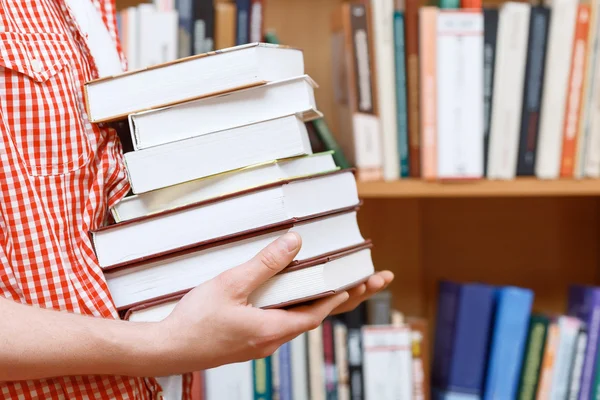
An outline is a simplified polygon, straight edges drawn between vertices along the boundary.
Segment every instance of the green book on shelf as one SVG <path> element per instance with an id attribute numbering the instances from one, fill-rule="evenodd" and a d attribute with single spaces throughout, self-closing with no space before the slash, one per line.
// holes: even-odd
<path id="1" fill-rule="evenodd" d="M 443 9 L 456 9 L 460 8 L 460 0 L 440 0 L 439 5 L 440 8 Z"/>
<path id="2" fill-rule="evenodd" d="M 272 390 L 272 377 L 271 356 L 259 359 L 257 359 L 252 361 L 254 390 L 254 400 L 271 400 L 273 395 Z"/>
<path id="3" fill-rule="evenodd" d="M 521 374 L 518 391 L 518 400 L 534 400 L 536 396 L 546 339 L 547 332 L 549 321 L 548 317 L 538 314 L 533 314 L 530 319 L 527 341 L 521 370 Z"/>
<path id="4" fill-rule="evenodd" d="M 327 150 L 333 151 L 333 157 L 336 163 L 341 169 L 350 168 L 351 166 L 349 162 L 346 158 L 342 150 L 337 141 L 330 130 L 327 124 L 323 118 L 319 118 L 311 122 L 317 135 L 320 140 L 324 145 Z"/>

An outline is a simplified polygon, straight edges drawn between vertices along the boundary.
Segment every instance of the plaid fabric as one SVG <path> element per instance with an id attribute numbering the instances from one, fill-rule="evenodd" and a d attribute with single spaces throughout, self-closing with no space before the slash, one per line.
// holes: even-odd
<path id="1" fill-rule="evenodd" d="M 98 76 L 89 48 L 64 0 L 0 0 L 0 295 L 15 301 L 40 307 L 106 318 L 118 318 L 88 236 L 88 231 L 105 223 L 108 214 L 107 209 L 121 199 L 129 189 L 119 139 L 112 129 L 91 124 L 85 112 L 82 87 L 84 83 Z M 123 377 L 77 376 L 32 381 L 0 382 L 0 397 L 11 399 L 159 399 L 160 387 L 154 378 L 142 379 Z M 118 42 L 114 0 L 92 0 L 100 13 L 119 51 L 124 70 L 127 66 Z M 185 376 L 185 398 L 190 398 L 190 377 Z"/>

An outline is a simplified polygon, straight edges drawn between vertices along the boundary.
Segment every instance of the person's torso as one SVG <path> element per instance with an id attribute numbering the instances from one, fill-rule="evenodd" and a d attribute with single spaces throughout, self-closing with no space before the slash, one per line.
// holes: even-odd
<path id="1" fill-rule="evenodd" d="M 103 224 L 109 207 L 125 195 L 129 189 L 119 141 L 114 130 L 90 124 L 84 107 L 83 84 L 99 76 L 85 36 L 64 0 L 0 0 L 0 296 L 31 305 L 108 318 L 118 318 L 90 242 L 88 231 Z M 119 377 L 87 377 L 83 376 L 24 382 L 0 383 L 0 395 L 10 399 L 88 399 L 149 399 L 158 395 L 155 379 L 138 379 Z M 114 0 L 93 0 L 116 46 Z"/>

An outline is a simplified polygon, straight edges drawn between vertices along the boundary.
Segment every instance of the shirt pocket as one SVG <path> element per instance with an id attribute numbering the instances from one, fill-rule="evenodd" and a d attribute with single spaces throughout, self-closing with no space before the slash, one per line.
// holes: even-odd
<path id="1" fill-rule="evenodd" d="M 72 71 L 77 64 L 67 34 L 55 33 L 0 32 L 0 112 L 12 143 L 30 174 L 36 176 L 61 175 L 77 170 L 86 164 L 91 156 L 92 151 L 88 135 L 82 97 L 81 85 L 76 82 L 77 71 Z"/>

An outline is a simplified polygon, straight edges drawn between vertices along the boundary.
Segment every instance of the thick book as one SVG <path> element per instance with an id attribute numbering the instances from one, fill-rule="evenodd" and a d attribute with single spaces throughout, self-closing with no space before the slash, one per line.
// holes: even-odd
<path id="1" fill-rule="evenodd" d="M 528 333 L 525 349 L 517 398 L 519 400 L 535 400 L 538 386 L 541 367 L 549 320 L 546 316 L 539 314 L 535 314 L 530 317 Z"/>
<path id="2" fill-rule="evenodd" d="M 290 78 L 304 74 L 304 60 L 302 51 L 286 46 L 261 43 L 252 43 L 197 55 L 128 72 L 87 82 L 84 87 L 86 109 L 91 121 L 96 123 L 122 119 L 135 112 L 162 107 L 265 83 Z"/>
<path id="3" fill-rule="evenodd" d="M 481 11 L 442 10 L 437 17 L 437 54 L 436 65 L 437 95 L 437 174 L 438 179 L 477 179 L 483 177 L 483 103 L 484 19 Z"/>
<path id="4" fill-rule="evenodd" d="M 195 245 L 200 242 L 214 241 L 249 231 L 256 232 L 276 224 L 297 222 L 336 210 L 358 206 L 359 202 L 355 179 L 353 173 L 348 171 L 339 171 L 332 173 L 283 181 L 218 198 L 192 204 L 160 213 L 100 228 L 91 232 L 94 248 L 99 264 L 103 268 L 114 267 L 171 252 Z"/>
<path id="5" fill-rule="evenodd" d="M 283 159 L 313 154 L 305 123 L 294 114 L 283 117 L 178 141 L 138 151 L 125 153 L 125 162 L 131 189 L 136 195 L 194 180 L 278 159 Z"/>
<path id="6" fill-rule="evenodd" d="M 535 172 L 535 162 L 539 125 L 544 76 L 548 29 L 550 21 L 550 8 L 545 6 L 536 6 L 531 9 L 529 28 L 529 37 L 523 98 L 520 133 L 520 138 L 517 171 L 517 176 L 533 176 Z"/>
<path id="7" fill-rule="evenodd" d="M 498 22 L 499 13 L 497 8 L 483 8 L 484 22 L 484 59 L 483 63 L 484 73 L 484 81 L 483 85 L 484 97 L 484 136 L 483 140 L 484 146 L 483 151 L 484 175 L 487 176 L 487 166 L 489 154 L 489 141 L 491 122 L 491 110 L 493 98 L 493 90 L 495 58 L 497 38 Z"/>
<path id="8" fill-rule="evenodd" d="M 492 329 L 493 314 L 495 303 L 495 287 L 487 285 L 470 283 L 462 284 L 449 281 L 443 281 L 439 283 L 435 334 L 433 351 L 432 382 L 434 391 L 462 393 L 478 397 L 483 395 L 488 350 Z"/>
<path id="9" fill-rule="evenodd" d="M 335 163 L 332 152 L 324 152 L 306 156 L 277 160 L 266 163 L 261 163 L 196 180 L 189 181 L 176 185 L 136 195 L 131 195 L 126 197 L 111 208 L 111 212 L 116 223 L 139 218 L 176 208 L 266 185 L 280 181 L 333 172 L 339 169 Z"/>
<path id="10" fill-rule="evenodd" d="M 362 336 L 364 356 L 363 366 L 365 377 L 365 400 L 413 400 L 412 381 L 412 372 L 411 332 L 409 327 L 405 326 L 381 325 L 375 326 L 367 325 L 362 328 Z"/>
<path id="11" fill-rule="evenodd" d="M 207 134 L 295 114 L 304 121 L 309 121 L 322 116 L 316 108 L 314 90 L 318 85 L 309 77 L 305 75 L 242 90 L 153 110 L 132 114 L 128 117 L 134 150 L 140 150 Z"/>
<path id="12" fill-rule="evenodd" d="M 487 170 L 489 179 L 512 179 L 516 176 L 523 95 L 523 89 L 531 5 L 526 3 L 509 2 L 502 4 L 499 12 L 498 33 L 496 50 L 491 123 L 488 164 Z"/>
<path id="13" fill-rule="evenodd" d="M 496 307 L 490 345 L 485 384 L 484 400 L 499 399 L 514 399 L 517 392 L 529 320 L 534 296 L 532 290 L 516 287 L 499 287 L 496 298 Z"/>
<path id="14" fill-rule="evenodd" d="M 586 324 L 588 331 L 588 341 L 585 354 L 580 382 L 580 391 L 578 399 L 581 400 L 588 399 L 592 391 L 592 386 L 596 370 L 596 362 L 598 342 L 598 338 L 600 331 L 600 288 L 590 286 L 574 285 L 569 288 L 567 314 L 578 318 Z"/>
<path id="15" fill-rule="evenodd" d="M 543 92 L 541 106 L 541 114 L 535 164 L 535 174 L 538 179 L 555 179 L 559 177 L 565 111 L 571 58 L 578 1 L 574 0 L 551 0 L 551 15 L 547 43 L 547 52 L 544 70 Z"/>
<path id="16" fill-rule="evenodd" d="M 253 292 L 251 303 L 259 307 L 272 306 L 289 301 L 336 291 L 343 287 L 347 287 L 361 281 L 372 273 L 373 267 L 368 249 L 371 243 L 365 241 L 349 220 L 357 218 L 352 214 L 345 214 L 294 225 L 286 229 L 279 228 L 267 233 L 245 236 L 213 244 L 203 245 L 154 260 L 149 262 L 137 263 L 104 272 L 111 295 L 116 308 L 123 310 L 155 299 L 182 293 L 217 276 L 224 271 L 242 264 L 251 259 L 270 243 L 287 232 L 294 231 L 301 235 L 303 239 L 302 248 L 291 264 L 285 269 L 286 274 L 280 274 L 269 283 Z M 290 279 L 305 279 L 294 283 Z M 283 283 L 273 284 L 282 280 Z"/>

